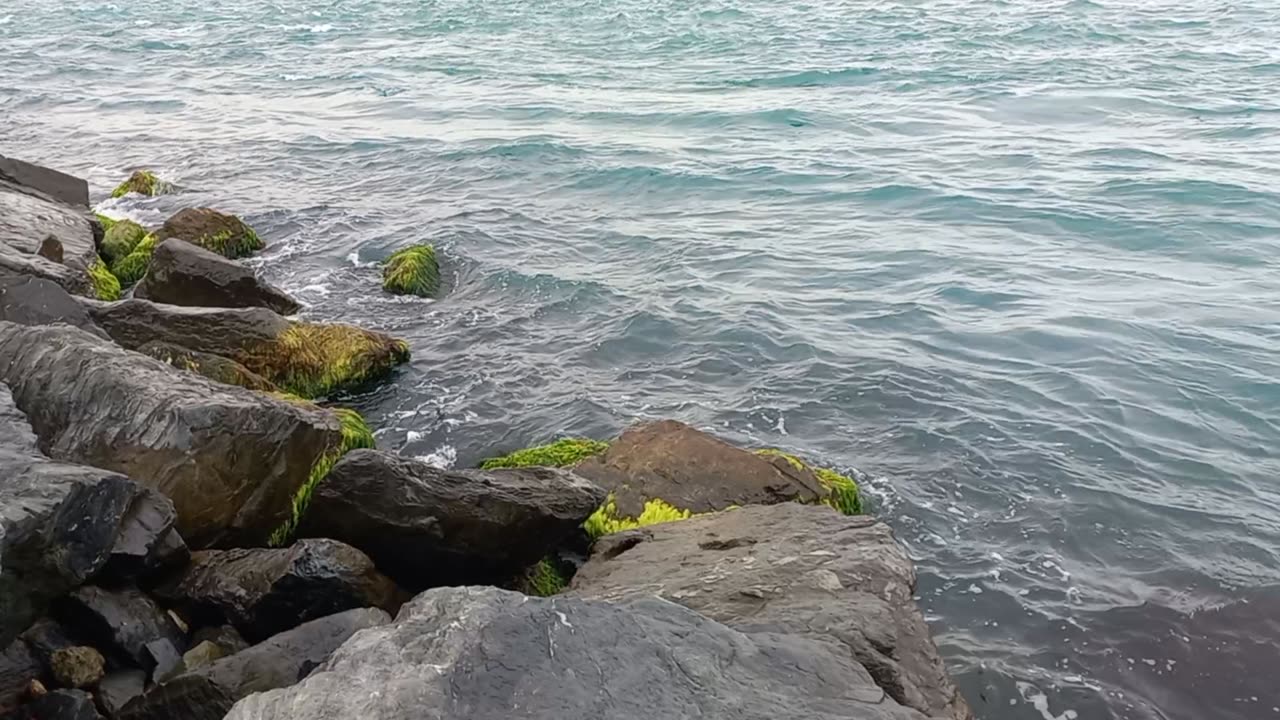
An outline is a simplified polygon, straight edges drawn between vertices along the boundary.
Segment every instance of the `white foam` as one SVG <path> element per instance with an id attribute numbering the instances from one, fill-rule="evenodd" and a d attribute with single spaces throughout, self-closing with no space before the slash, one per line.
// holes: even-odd
<path id="1" fill-rule="evenodd" d="M 1076 720 L 1078 713 L 1072 709 L 1066 709 L 1061 714 L 1055 715 L 1049 710 L 1049 698 L 1032 683 L 1019 681 L 1015 683 L 1023 701 L 1028 703 L 1039 712 L 1045 720 Z"/>
<path id="2" fill-rule="evenodd" d="M 427 455 L 419 456 L 414 458 L 439 469 L 448 469 L 452 467 L 456 461 L 457 457 L 457 452 L 456 448 L 450 445 L 443 445 Z"/>

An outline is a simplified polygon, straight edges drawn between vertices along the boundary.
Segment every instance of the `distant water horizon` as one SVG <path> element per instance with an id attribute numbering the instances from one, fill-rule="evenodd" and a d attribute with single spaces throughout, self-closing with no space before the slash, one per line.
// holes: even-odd
<path id="1" fill-rule="evenodd" d="M 860 477 L 874 513 L 890 524 L 919 564 L 919 600 L 950 669 L 979 716 L 992 720 L 1280 718 L 1280 411 L 1280 5 L 1262 0 L 995 0 L 762 2 L 427 0 L 15 1 L 0 9 L 0 152 L 87 177 L 100 211 L 155 224 L 181 206 L 211 205 L 243 215 L 270 244 L 254 267 L 306 303 L 304 317 L 362 324 L 407 338 L 415 358 L 387 383 L 341 399 L 366 414 L 382 448 L 449 466 L 566 435 L 608 438 L 635 421 L 673 416 L 743 444 L 786 448 Z M 440 300 L 393 298 L 379 292 L 377 261 L 417 241 L 437 244 L 447 283 Z M 109 199 L 108 191 L 135 167 L 150 167 L 182 187 L 179 196 Z"/>

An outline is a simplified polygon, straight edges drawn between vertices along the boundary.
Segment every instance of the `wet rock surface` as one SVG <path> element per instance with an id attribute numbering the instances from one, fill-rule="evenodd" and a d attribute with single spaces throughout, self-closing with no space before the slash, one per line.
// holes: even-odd
<path id="1" fill-rule="evenodd" d="M 298 303 L 281 290 L 258 278 L 251 269 L 188 242 L 174 239 L 162 242 L 155 248 L 147 274 L 135 289 L 133 296 L 173 305 L 233 308 L 242 307 L 265 307 L 283 315 L 292 315 L 300 309 Z"/>
<path id="2" fill-rule="evenodd" d="M 16 274 L 5 274 L 0 270 L 0 320 L 9 321 L 25 325 L 41 325 L 61 322 L 74 326 L 105 339 L 105 333 L 94 323 L 85 307 L 75 300 L 67 290 L 56 282 L 32 275 Z"/>
<path id="3" fill-rule="evenodd" d="M 602 489 L 567 471 L 548 468 L 497 470 L 440 470 L 422 462 L 378 451 L 358 450 L 347 454 L 315 490 L 300 528 L 301 536 L 337 538 L 366 552 L 383 571 L 411 590 L 439 584 L 498 583 L 535 561 L 576 530 L 606 497 Z"/>

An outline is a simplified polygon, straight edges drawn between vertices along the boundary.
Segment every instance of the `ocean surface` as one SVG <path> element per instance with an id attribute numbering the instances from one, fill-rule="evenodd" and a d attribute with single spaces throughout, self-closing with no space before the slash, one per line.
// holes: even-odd
<path id="1" fill-rule="evenodd" d="M 0 6 L 0 151 L 87 177 L 102 211 L 155 223 L 180 206 L 206 204 L 243 214 L 271 245 L 255 264 L 306 303 L 305 317 L 359 323 L 407 337 L 415 359 L 387 383 L 341 400 L 366 412 L 384 448 L 464 467 L 489 454 L 570 434 L 607 438 L 638 419 L 676 417 L 743 443 L 784 447 L 855 474 L 919 563 L 919 598 L 951 669 L 980 717 L 996 720 L 1280 718 L 1280 4 L 1272 0 L 706 0 L 222 0 L 10 0 Z M 440 248 L 449 288 L 436 302 L 382 295 L 376 263 L 397 248 L 429 240 Z M 180 196 L 108 200 L 109 189 L 136 166 L 150 166 L 182 187 Z"/>

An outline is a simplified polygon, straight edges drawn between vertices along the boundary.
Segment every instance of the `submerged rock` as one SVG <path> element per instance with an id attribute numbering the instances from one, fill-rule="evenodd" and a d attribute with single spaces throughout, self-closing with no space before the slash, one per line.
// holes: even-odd
<path id="1" fill-rule="evenodd" d="M 319 397 L 378 378 L 409 358 L 407 344 L 388 335 L 347 325 L 293 322 L 265 308 L 201 308 L 156 304 L 139 298 L 113 303 L 85 301 L 94 320 L 121 346 L 136 350 L 150 342 L 159 341 L 229 358 L 288 392 L 306 398 Z"/>
<path id="2" fill-rule="evenodd" d="M 603 490 L 564 470 L 541 468 L 497 470 L 441 470 L 422 462 L 377 451 L 359 450 L 349 453 L 313 491 L 311 503 L 301 522 L 300 535 L 307 537 L 331 537 L 366 551 L 380 569 L 411 590 L 441 584 L 500 583 L 534 562 L 576 530 L 606 496 Z"/>
<path id="3" fill-rule="evenodd" d="M 135 291 L 133 296 L 174 305 L 235 308 L 240 307 L 265 307 L 283 315 L 295 314 L 301 306 L 281 290 L 259 279 L 251 269 L 190 243 L 177 240 L 168 240 L 155 247 L 147 274 Z"/>
<path id="4" fill-rule="evenodd" d="M 309 677 L 296 686 L 250 696 L 233 707 L 226 720 L 318 720 L 350 716 L 368 720 L 506 718 L 557 720 L 567 717 L 599 717 L 614 720 L 651 720 L 657 718 L 729 717 L 747 720 L 922 720 L 924 716 L 885 697 L 864 670 L 830 643 L 796 636 L 740 633 L 673 603 L 649 597 L 619 604 L 573 599 L 537 599 L 492 588 L 441 588 L 427 591 L 405 606 L 394 623 L 355 635 Z"/>
<path id="5" fill-rule="evenodd" d="M 890 697 L 929 716 L 971 720 L 972 713 L 947 674 L 923 618 L 913 600 L 916 579 L 912 563 L 887 526 L 865 516 L 844 516 L 827 507 L 788 503 L 764 507 L 748 507 L 617 534 L 598 542 L 590 560 L 578 571 L 569 594 L 611 600 L 656 593 L 750 635 L 781 633 L 839 643 L 844 657 L 856 660 Z"/>
<path id="6" fill-rule="evenodd" d="M 250 641 L 259 641 L 307 621 L 353 608 L 376 607 L 392 612 L 397 610 L 402 599 L 394 583 L 376 570 L 372 561 L 362 552 L 335 540 L 302 540 L 287 548 L 215 550 L 193 553 L 190 564 L 181 575 L 155 590 L 157 596 L 180 608 L 185 616 L 202 625 L 230 622 Z"/>
<path id="7" fill-rule="evenodd" d="M 151 170 L 141 169 L 135 171 L 123 182 L 112 191 L 112 198 L 118 198 L 131 193 L 147 196 L 156 196 L 172 192 L 173 186 L 155 175 Z"/>
<path id="8" fill-rule="evenodd" d="M 29 275 L 19 274 L 9 275 L 0 270 L 0 319 L 26 325 L 46 325 L 60 322 L 74 326 L 103 338 L 105 334 L 92 320 L 86 308 L 77 301 L 62 287 L 52 281 Z"/>
<path id="9" fill-rule="evenodd" d="M 782 460 L 773 462 L 674 420 L 666 420 L 636 426 L 625 431 L 604 453 L 587 458 L 574 467 L 575 472 L 609 489 L 619 517 L 640 518 L 648 501 L 659 500 L 678 509 L 698 513 L 722 510 L 727 507 L 792 501 L 817 502 L 827 493 L 813 473 L 796 469 Z"/>
<path id="10" fill-rule="evenodd" d="M 383 288 L 394 294 L 408 294 L 431 298 L 438 291 L 440 280 L 439 268 L 434 249 L 430 244 L 419 244 L 395 252 L 385 262 L 383 268 Z"/>
<path id="11" fill-rule="evenodd" d="M 237 700 L 253 693 L 292 685 L 321 663 L 357 631 L 387 623 L 391 619 L 385 612 L 375 609 L 355 609 L 308 622 L 229 657 L 176 677 L 151 689 L 126 705 L 117 717 L 121 720 L 221 720 Z"/>
<path id="12" fill-rule="evenodd" d="M 230 259 L 246 257 L 266 246 L 254 230 L 237 217 L 208 208 L 189 208 L 181 211 L 168 219 L 157 233 L 158 240 L 174 238 L 193 244 Z"/>
<path id="13" fill-rule="evenodd" d="M 312 479 L 313 467 L 344 443 L 343 426 L 334 412 L 216 383 L 123 349 L 67 326 L 27 327 L 0 321 L 0 382 L 9 382 L 17 406 L 25 410 L 42 447 L 53 457 L 118 471 L 170 497 L 177 511 L 177 529 L 192 547 L 261 543 L 292 514 L 294 494 Z M 133 494 L 120 492 L 121 512 Z"/>

